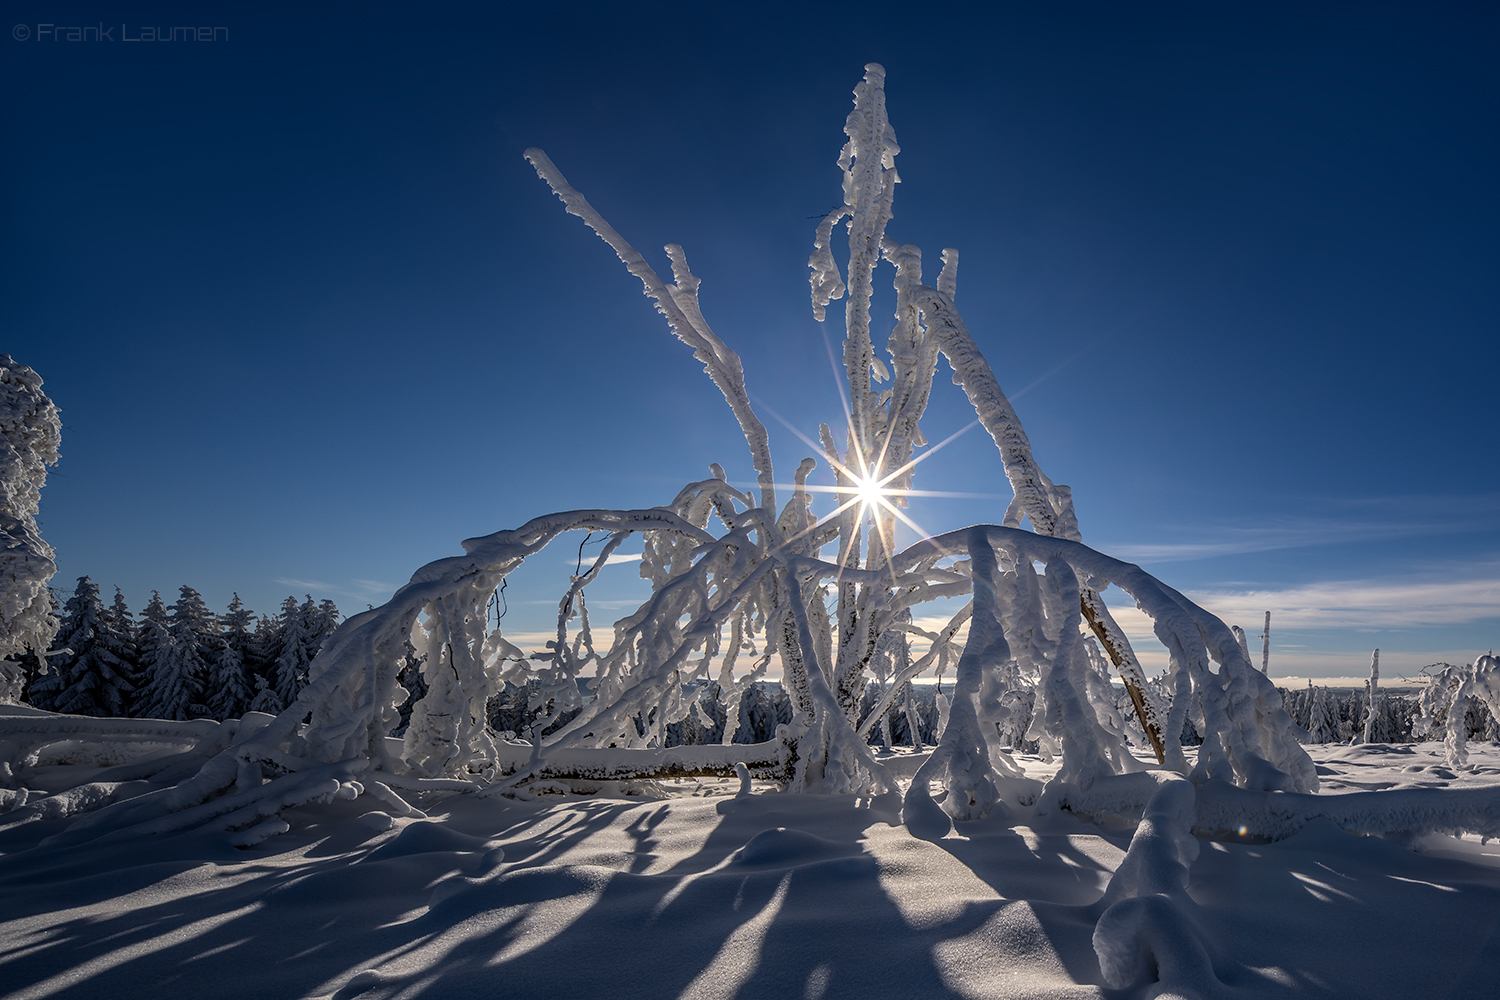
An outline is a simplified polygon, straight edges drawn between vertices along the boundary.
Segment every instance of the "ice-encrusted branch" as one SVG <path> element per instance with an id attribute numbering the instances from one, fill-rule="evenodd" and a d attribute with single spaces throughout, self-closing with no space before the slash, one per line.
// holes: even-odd
<path id="1" fill-rule="evenodd" d="M 849 255 L 844 356 L 849 382 L 853 438 L 864 448 L 872 442 L 873 403 L 870 386 L 875 357 L 870 334 L 870 303 L 873 292 L 873 273 L 880 260 L 886 225 L 891 218 L 895 183 L 900 182 L 893 163 L 899 149 L 887 115 L 884 88 L 885 69 L 878 63 L 866 64 L 864 78 L 855 89 L 855 106 L 846 120 L 845 132 L 849 138 L 839 162 L 844 171 L 845 210 L 849 216 Z"/>
<path id="2" fill-rule="evenodd" d="M 910 488 L 912 445 L 923 440 L 917 423 L 925 410 L 939 350 L 948 357 L 981 422 L 998 447 L 1016 498 L 1004 522 L 1015 525 L 1025 516 L 1038 533 L 1078 540 L 1079 534 L 1069 491 L 1052 483 L 1038 468 L 1019 420 L 954 306 L 958 252 L 946 248 L 936 289 L 922 284 L 920 248 L 896 243 L 885 235 L 897 176 L 893 160 L 899 149 L 885 112 L 883 67 L 869 64 L 846 125 L 847 142 L 838 162 L 844 171 L 845 206 L 823 218 L 815 234 L 810 279 L 814 316 L 823 321 L 827 304 L 846 290 L 831 250 L 831 228 L 840 217 L 849 216 L 850 246 L 844 353 L 849 382 L 851 456 L 844 461 L 862 470 L 897 470 L 891 489 Z M 1160 735 L 1162 720 L 1129 642 L 1091 588 L 1084 586 L 1079 594 L 1082 614 L 1119 672 L 1160 761 L 1168 760 Z M 875 358 L 869 335 L 869 297 L 877 243 L 882 256 L 896 266 L 897 322 L 888 346 L 896 371 L 881 414 L 869 378 L 872 365 L 884 373 L 884 366 Z M 842 639 L 838 679 L 843 687 L 863 666 L 862 650 L 870 647 L 858 626 L 857 598 L 848 587 L 841 589 L 838 615 Z M 895 518 L 876 510 L 868 563 L 872 566 L 889 551 Z M 847 516 L 841 534 L 845 551 L 852 554 L 857 544 Z"/>
<path id="3" fill-rule="evenodd" d="M 699 279 L 690 272 L 683 249 L 674 243 L 666 248 L 673 265 L 675 285 L 667 286 L 641 254 L 626 241 L 568 181 L 540 148 L 528 148 L 523 155 L 564 204 L 568 213 L 580 218 L 615 251 L 628 270 L 642 282 L 645 294 L 654 301 L 675 335 L 689 347 L 729 403 L 749 446 L 761 493 L 761 506 L 775 512 L 775 485 L 767 432 L 750 404 L 740 357 L 714 334 L 703 317 L 698 302 Z"/>

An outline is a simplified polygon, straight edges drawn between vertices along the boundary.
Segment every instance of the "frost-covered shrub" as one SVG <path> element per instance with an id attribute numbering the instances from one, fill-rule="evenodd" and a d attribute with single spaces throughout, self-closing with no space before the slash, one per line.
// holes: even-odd
<path id="1" fill-rule="evenodd" d="M 1478 721 L 1471 712 L 1471 700 L 1482 700 L 1493 717 L 1500 716 L 1500 659 L 1492 655 L 1479 656 L 1472 664 L 1455 665 L 1446 663 L 1432 665 L 1439 668 L 1432 676 L 1420 697 L 1420 712 L 1414 729 L 1423 736 L 1442 728 L 1447 760 L 1450 766 L 1464 766 L 1467 762 L 1467 743 Z M 1479 729 L 1488 733 L 1491 723 L 1480 723 Z"/>

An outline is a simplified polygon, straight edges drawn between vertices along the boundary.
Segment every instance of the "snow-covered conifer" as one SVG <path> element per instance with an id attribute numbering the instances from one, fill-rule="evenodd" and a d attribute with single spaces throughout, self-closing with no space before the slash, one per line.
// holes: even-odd
<path id="1" fill-rule="evenodd" d="M 1314 691 L 1309 712 L 1309 720 L 1306 728 L 1310 734 L 1312 743 L 1325 743 L 1337 741 L 1339 734 L 1339 715 L 1336 703 L 1332 700 L 1326 687 L 1317 687 Z"/>
<path id="2" fill-rule="evenodd" d="M 253 695 L 247 710 L 275 715 L 285 707 L 275 689 L 275 662 L 278 654 L 277 639 L 278 627 L 277 616 L 265 615 L 258 619 L 252 638 L 244 653 Z"/>
<path id="3" fill-rule="evenodd" d="M 101 603 L 98 585 L 86 576 L 79 579 L 74 595 L 64 605 L 64 617 L 55 645 L 71 652 L 53 658 L 59 677 L 59 690 L 53 700 L 52 709 L 61 713 L 106 717 L 123 717 L 132 687 L 129 680 L 131 669 L 129 662 L 120 655 L 124 650 L 118 636 L 114 635 L 108 612 Z"/>
<path id="4" fill-rule="evenodd" d="M 58 625 L 47 584 L 56 571 L 53 548 L 41 537 L 37 522 L 40 492 L 46 481 L 47 466 L 57 463 L 61 432 L 58 409 L 41 389 L 43 382 L 36 372 L 0 353 L 0 703 L 19 701 L 25 681 L 24 671 L 16 658 L 30 649 L 39 652 L 49 650 Z"/>
<path id="5" fill-rule="evenodd" d="M 142 662 L 148 669 L 150 676 L 138 702 L 136 715 L 182 721 L 209 714 L 203 702 L 207 677 L 206 656 L 211 655 L 215 636 L 215 621 L 199 594 L 190 587 L 182 586 L 180 597 L 170 612 L 166 612 L 157 593 L 153 591 L 153 601 L 143 616 Z"/>
<path id="6" fill-rule="evenodd" d="M 156 694 L 153 683 L 158 667 L 170 648 L 172 640 L 168 620 L 168 612 L 157 591 L 153 591 L 147 606 L 143 611 L 136 633 L 137 663 L 137 679 L 136 695 L 132 703 L 131 715 L 135 717 L 150 717 L 151 702 Z"/>
<path id="7" fill-rule="evenodd" d="M 123 715 L 133 715 L 133 706 L 144 683 L 139 662 L 139 651 L 136 639 L 137 628 L 132 615 L 127 606 L 120 588 L 116 587 L 112 604 L 105 609 L 101 618 L 101 642 L 121 663 L 121 675 L 129 686 L 130 690 L 122 710 Z"/>
<path id="8" fill-rule="evenodd" d="M 220 619 L 221 628 L 211 664 L 208 706 L 213 717 L 222 720 L 240 717 L 247 711 L 256 694 L 252 672 L 246 655 L 255 638 L 251 628 L 256 616 L 246 608 L 236 592 L 226 612 Z"/>
<path id="9" fill-rule="evenodd" d="M 315 633 L 317 608 L 308 595 L 305 603 L 299 606 L 294 597 L 290 595 L 283 603 L 277 621 L 276 652 L 272 667 L 271 686 L 283 706 L 290 706 L 307 682 L 307 667 L 316 652 L 320 638 Z"/>
<path id="10" fill-rule="evenodd" d="M 53 644 L 43 651 L 27 646 L 23 653 L 6 663 L 21 685 L 21 700 L 34 707 L 54 712 L 66 685 L 58 669 L 60 656 L 64 648 L 54 636 Z M 49 613 L 55 622 L 60 622 L 63 614 L 61 604 L 55 590 L 49 587 L 47 591 Z"/>
<path id="11" fill-rule="evenodd" d="M 337 629 L 341 615 L 333 601 L 326 599 L 314 605 L 310 596 L 300 608 L 307 626 L 307 657 L 310 663 Z"/>

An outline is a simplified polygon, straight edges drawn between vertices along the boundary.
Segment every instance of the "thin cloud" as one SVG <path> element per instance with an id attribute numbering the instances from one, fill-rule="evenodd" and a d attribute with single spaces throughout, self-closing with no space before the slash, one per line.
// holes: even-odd
<path id="1" fill-rule="evenodd" d="M 1266 609 L 1273 612 L 1273 626 L 1289 629 L 1388 629 L 1469 624 L 1500 618 L 1500 576 L 1477 579 L 1397 582 L 1353 581 L 1315 583 L 1288 588 L 1238 591 L 1193 591 L 1188 596 L 1227 621 L 1259 623 Z"/>
<path id="2" fill-rule="evenodd" d="M 1254 637 L 1260 630 L 1266 610 L 1272 611 L 1271 675 L 1321 678 L 1368 675 L 1371 649 L 1381 644 L 1378 633 L 1500 622 L 1500 567 L 1489 565 L 1485 575 L 1443 579 L 1326 581 L 1281 588 L 1193 590 L 1187 596 L 1228 623 L 1242 625 L 1251 636 L 1252 658 L 1259 663 L 1260 645 Z M 1167 654 L 1155 637 L 1152 620 L 1113 588 L 1105 593 L 1113 616 L 1129 638 L 1143 665 L 1153 672 L 1167 668 Z M 1434 646 L 1427 649 L 1382 652 L 1382 666 L 1409 675 L 1430 662 L 1468 662 L 1484 650 Z M 1306 642 L 1282 643 L 1279 635 L 1305 640 L 1314 637 L 1343 648 L 1314 650 Z"/>
<path id="3" fill-rule="evenodd" d="M 1500 494 L 1475 495 L 1419 495 L 1342 500 L 1308 499 L 1295 501 L 1302 506 L 1323 508 L 1327 513 L 1284 518 L 1265 526 L 1201 526 L 1188 531 L 1200 537 L 1179 540 L 1183 529 L 1173 528 L 1173 542 L 1127 542 L 1101 545 L 1101 550 L 1121 558 L 1152 562 L 1186 561 L 1245 553 L 1420 536 L 1474 532 L 1493 532 L 1500 519 Z"/>
<path id="4" fill-rule="evenodd" d="M 274 579 L 276 584 L 289 587 L 304 593 L 316 593 L 367 601 L 375 597 L 383 597 L 394 593 L 395 587 L 387 582 L 361 579 L 352 580 L 345 584 L 335 584 L 324 581 L 284 577 Z"/>
<path id="5" fill-rule="evenodd" d="M 1265 611 L 1272 611 L 1272 629 L 1289 631 L 1356 630 L 1381 630 L 1464 625 L 1500 619 L 1500 576 L 1492 575 L 1479 578 L 1418 581 L 1329 581 L 1284 588 L 1199 590 L 1187 591 L 1187 596 L 1229 624 L 1240 624 L 1250 631 L 1259 631 Z M 1113 590 L 1108 592 L 1111 610 L 1131 637 L 1152 637 L 1150 618 L 1131 605 L 1115 606 L 1128 599 Z"/>

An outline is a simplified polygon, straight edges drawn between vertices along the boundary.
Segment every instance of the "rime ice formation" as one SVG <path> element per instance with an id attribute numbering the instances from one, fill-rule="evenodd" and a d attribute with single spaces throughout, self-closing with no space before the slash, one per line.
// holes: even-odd
<path id="1" fill-rule="evenodd" d="M 1373 742 L 1373 732 L 1379 712 L 1379 648 L 1373 650 L 1370 676 L 1368 682 L 1368 704 L 1363 736 L 1364 742 Z"/>
<path id="2" fill-rule="evenodd" d="M 0 703 L 15 702 L 21 694 L 22 677 L 14 662 L 7 663 L 4 658 L 31 650 L 46 651 L 59 625 L 52 612 L 47 585 L 56 571 L 52 549 L 41 536 L 36 520 L 41 490 L 47 479 L 47 466 L 57 463 L 61 431 L 58 409 L 42 390 L 43 381 L 34 370 L 0 353 Z"/>

